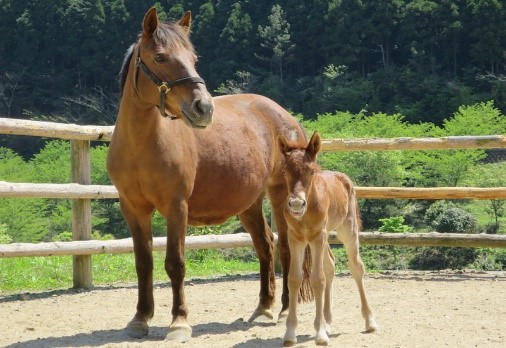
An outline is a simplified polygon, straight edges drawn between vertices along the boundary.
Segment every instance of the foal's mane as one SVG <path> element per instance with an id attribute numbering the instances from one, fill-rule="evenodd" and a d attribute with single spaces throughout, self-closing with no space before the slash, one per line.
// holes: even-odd
<path id="1" fill-rule="evenodd" d="M 285 155 L 292 158 L 291 164 L 295 166 L 299 172 L 305 167 L 310 169 L 316 173 L 323 171 L 321 167 L 316 161 L 316 159 L 312 158 L 306 151 L 306 147 L 294 145 L 295 146 L 289 146 L 290 150 Z M 296 156 L 297 154 L 301 154 L 300 156 Z"/>
<path id="2" fill-rule="evenodd" d="M 176 22 L 172 22 L 162 23 L 160 22 L 151 37 L 155 46 L 162 46 L 171 48 L 172 50 L 183 49 L 190 50 L 193 54 L 195 53 L 194 48 L 189 38 L 188 32 Z M 138 41 L 129 47 L 125 55 L 119 75 L 120 97 L 122 96 L 131 61 L 135 47 L 138 43 Z M 139 38 L 143 37 L 143 33 L 139 33 Z"/>

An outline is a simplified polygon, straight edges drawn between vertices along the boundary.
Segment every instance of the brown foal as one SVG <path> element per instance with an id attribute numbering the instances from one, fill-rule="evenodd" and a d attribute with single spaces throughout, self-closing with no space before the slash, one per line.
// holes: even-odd
<path id="1" fill-rule="evenodd" d="M 372 332 L 377 329 L 372 310 L 368 302 L 363 282 L 365 269 L 359 254 L 359 235 L 360 220 L 355 191 L 351 181 L 344 173 L 324 171 L 316 164 L 316 158 L 321 146 L 321 138 L 316 131 L 306 146 L 288 142 L 283 136 L 278 137 L 278 146 L 285 159 L 283 171 L 288 189 L 284 213 L 288 226 L 288 242 L 291 255 L 290 270 L 288 277 L 289 297 L 289 307 L 284 338 L 284 346 L 296 345 L 296 337 L 298 292 L 304 277 L 302 267 L 306 246 L 310 247 L 312 265 L 310 275 L 310 283 L 313 289 L 316 307 L 315 328 L 317 345 L 327 345 L 329 341 L 330 325 L 332 321 L 331 305 L 332 301 L 332 285 L 334 277 L 334 257 L 328 243 L 328 231 L 337 229 L 337 236 L 346 248 L 350 270 L 358 287 L 362 306 L 361 310 L 365 321 L 366 332 Z"/>

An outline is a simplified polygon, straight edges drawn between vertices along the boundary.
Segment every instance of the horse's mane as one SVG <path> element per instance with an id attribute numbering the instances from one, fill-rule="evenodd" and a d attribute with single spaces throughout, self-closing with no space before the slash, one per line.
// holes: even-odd
<path id="1" fill-rule="evenodd" d="M 122 66 L 119 75 L 120 94 L 120 98 L 121 98 L 128 73 L 128 71 L 133 52 L 136 44 L 132 44 L 128 49 L 123 60 Z"/>
<path id="2" fill-rule="evenodd" d="M 194 48 L 189 39 L 189 36 L 185 29 L 175 22 L 171 22 L 167 23 L 159 23 L 152 37 L 155 45 L 162 46 L 169 46 L 174 49 L 179 48 L 183 48 L 189 50 L 194 53 Z M 133 43 L 128 49 L 125 55 L 119 75 L 120 97 L 121 98 L 126 80 L 132 56 L 137 43 Z M 142 38 L 142 33 L 138 35 Z"/>

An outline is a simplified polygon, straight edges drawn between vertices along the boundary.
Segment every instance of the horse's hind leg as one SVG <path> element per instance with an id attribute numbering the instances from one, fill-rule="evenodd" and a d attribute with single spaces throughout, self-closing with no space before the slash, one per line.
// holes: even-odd
<path id="1" fill-rule="evenodd" d="M 262 209 L 263 195 L 250 207 L 238 216 L 245 230 L 251 235 L 256 253 L 259 259 L 260 267 L 260 281 L 261 283 L 259 305 L 249 319 L 249 323 L 261 316 L 265 316 L 270 319 L 273 319 L 272 307 L 273 307 L 275 292 L 275 284 L 274 263 L 273 248 L 274 242 L 272 232 L 263 214 Z"/>
<path id="2" fill-rule="evenodd" d="M 290 251 L 288 243 L 288 238 L 287 234 L 288 228 L 284 214 L 284 210 L 287 194 L 287 188 L 283 177 L 280 185 L 274 185 L 268 188 L 269 196 L 270 202 L 271 200 L 272 213 L 274 217 L 277 229 L 278 239 L 277 249 L 282 269 L 283 281 L 283 286 L 281 300 L 282 307 L 281 308 L 278 321 L 286 317 L 289 303 L 288 277 L 290 265 Z"/>
<path id="3" fill-rule="evenodd" d="M 365 321 L 366 332 L 373 332 L 377 330 L 378 326 L 374 318 L 374 315 L 367 298 L 364 283 L 365 268 L 359 253 L 359 248 L 358 229 L 355 223 L 347 220 L 340 229 L 338 236 L 341 241 L 342 241 L 347 253 L 349 269 L 353 276 L 358 288 L 361 301 L 361 309 L 362 315 Z"/>
<path id="4" fill-rule="evenodd" d="M 152 237 L 151 228 L 152 209 L 134 209 L 130 202 L 120 198 L 120 204 L 122 212 L 128 224 L 131 235 L 133 239 L 136 269 L 138 281 L 138 295 L 137 310 L 135 316 L 128 324 L 125 331 L 130 337 L 139 338 L 146 336 L 149 333 L 148 320 L 152 318 L 154 314 L 153 279 Z"/>

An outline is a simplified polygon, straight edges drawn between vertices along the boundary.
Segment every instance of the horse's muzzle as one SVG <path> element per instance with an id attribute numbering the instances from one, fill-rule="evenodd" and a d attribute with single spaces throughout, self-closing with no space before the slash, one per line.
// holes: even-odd
<path id="1" fill-rule="evenodd" d="M 194 128 L 204 128 L 211 124 L 213 119 L 214 108 L 214 104 L 212 98 L 208 97 L 204 97 L 200 98 L 196 98 L 188 107 L 182 109 L 183 118 L 188 125 Z"/>

